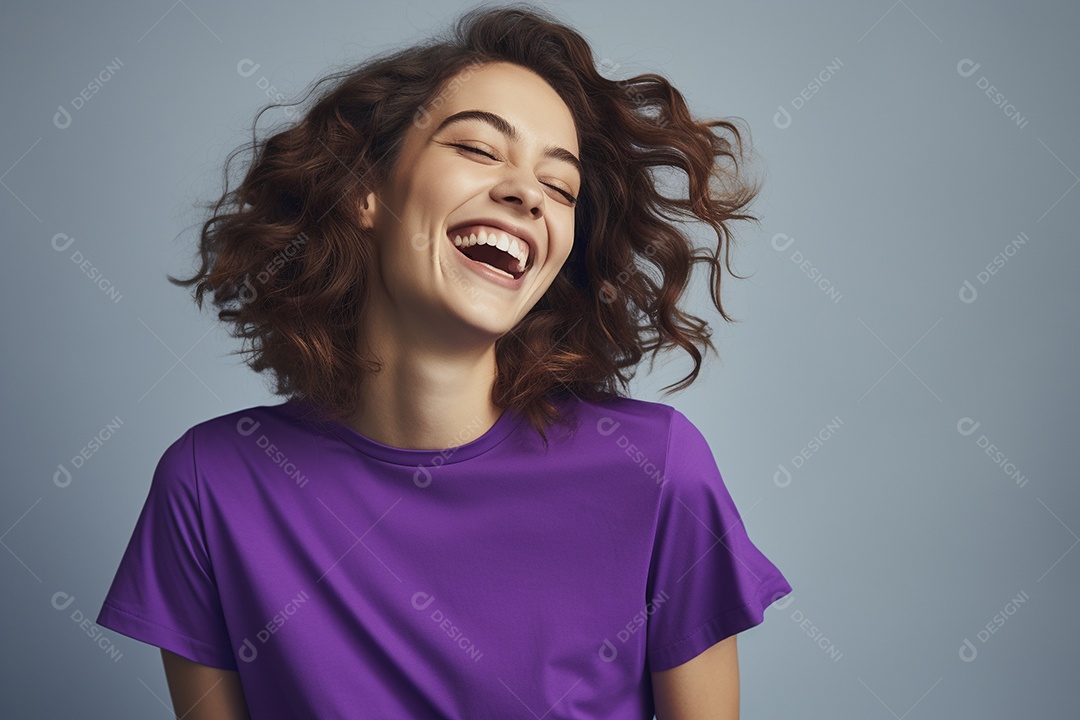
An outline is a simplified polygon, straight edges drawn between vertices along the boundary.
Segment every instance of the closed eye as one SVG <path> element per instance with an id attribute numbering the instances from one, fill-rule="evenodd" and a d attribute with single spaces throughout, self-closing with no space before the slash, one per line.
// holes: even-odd
<path id="1" fill-rule="evenodd" d="M 452 146 L 484 156 L 496 161 L 499 159 L 488 153 L 478 148 L 463 144 L 457 143 L 448 143 Z M 556 186 L 544 183 L 547 186 L 558 192 L 568 199 L 571 205 L 575 205 L 578 199 L 569 193 Z"/>
<path id="2" fill-rule="evenodd" d="M 468 145 L 451 143 L 452 147 L 455 147 L 470 151 L 474 153 L 480 154 L 497 161 L 497 158 L 490 154 L 478 148 L 473 147 Z"/>

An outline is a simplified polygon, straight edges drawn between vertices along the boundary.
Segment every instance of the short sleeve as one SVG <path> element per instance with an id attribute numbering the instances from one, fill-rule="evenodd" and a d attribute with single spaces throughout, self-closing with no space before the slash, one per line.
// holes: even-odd
<path id="1" fill-rule="evenodd" d="M 232 651 L 216 583 L 211 566 L 202 526 L 195 459 L 194 427 L 169 446 L 157 464 L 146 500 L 96 621 L 100 625 L 130 637 L 171 651 L 201 664 L 236 671 L 237 663 Z"/>
<path id="2" fill-rule="evenodd" d="M 761 623 L 767 606 L 793 590 L 776 566 L 753 544 L 720 473 L 705 437 L 682 413 L 674 409 L 669 430 L 668 450 L 647 589 L 647 656 L 651 672 L 666 670 L 688 661 L 720 641 Z"/>

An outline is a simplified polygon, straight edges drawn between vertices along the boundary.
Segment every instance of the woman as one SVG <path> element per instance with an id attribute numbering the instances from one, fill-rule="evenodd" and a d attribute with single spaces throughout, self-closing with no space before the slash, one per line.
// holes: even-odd
<path id="1" fill-rule="evenodd" d="M 450 37 L 388 54 L 333 76 L 301 120 L 260 142 L 243 182 L 217 202 L 201 233 L 201 267 L 193 279 L 172 281 L 212 292 L 219 316 L 250 342 L 250 367 L 271 372 L 284 403 L 244 409 L 194 425 L 167 449 L 97 623 L 161 648 L 175 709 L 189 718 L 505 718 L 735 718 L 739 715 L 736 634 L 763 621 L 763 608 L 792 590 L 780 571 L 751 543 L 702 433 L 670 405 L 625 398 L 615 390 L 646 352 L 679 346 L 694 358 L 696 378 L 709 326 L 677 309 L 695 261 L 710 265 L 713 301 L 720 313 L 720 252 L 756 191 L 736 174 L 742 139 L 732 123 L 692 120 L 682 96 L 661 76 L 650 74 L 619 82 L 600 77 L 585 39 L 547 14 L 521 6 L 475 9 L 461 18 Z M 699 256 L 674 221 L 702 220 L 718 233 L 717 252 Z M 666 197 L 651 174 L 667 166 L 687 173 L 686 197 Z"/>

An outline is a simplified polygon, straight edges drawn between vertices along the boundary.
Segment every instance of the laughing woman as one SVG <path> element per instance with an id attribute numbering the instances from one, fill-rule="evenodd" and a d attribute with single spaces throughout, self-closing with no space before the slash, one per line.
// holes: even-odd
<path id="1" fill-rule="evenodd" d="M 707 323 L 678 309 L 695 262 L 710 268 L 710 299 L 726 321 L 719 288 L 736 220 L 753 220 L 746 208 L 758 189 L 741 177 L 742 139 L 732 122 L 694 120 L 681 94 L 656 73 L 617 81 L 599 75 L 586 39 L 551 16 L 521 5 L 471 10 L 444 37 L 379 57 L 321 80 L 313 103 L 299 120 L 250 146 L 254 153 L 241 183 L 215 203 L 200 235 L 201 268 L 187 281 L 201 307 L 205 291 L 245 348 L 251 369 L 272 374 L 281 404 L 251 407 L 201 422 L 172 442 L 159 461 L 141 514 L 96 622 L 161 649 L 175 710 L 187 718 L 586 718 L 737 719 L 740 687 L 735 635 L 762 622 L 765 607 L 792 590 L 783 575 L 750 540 L 702 432 L 671 405 L 628 398 L 627 383 L 644 354 L 678 347 L 691 354 L 695 369 L 675 389 L 691 385 L 711 344 Z M 698 254 L 678 221 L 703 221 L 717 234 L 713 252 Z M 665 169 L 686 174 L 686 189 L 675 197 L 659 192 L 657 173 Z"/>

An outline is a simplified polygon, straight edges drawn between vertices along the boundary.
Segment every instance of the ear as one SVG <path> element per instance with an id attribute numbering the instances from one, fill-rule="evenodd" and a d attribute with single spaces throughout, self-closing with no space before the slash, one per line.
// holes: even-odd
<path id="1" fill-rule="evenodd" d="M 365 229 L 370 229 L 374 226 L 377 203 L 377 199 L 375 193 L 371 192 L 362 200 L 362 206 L 359 210 L 359 219 L 361 227 Z"/>

